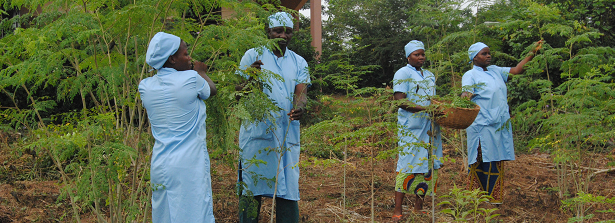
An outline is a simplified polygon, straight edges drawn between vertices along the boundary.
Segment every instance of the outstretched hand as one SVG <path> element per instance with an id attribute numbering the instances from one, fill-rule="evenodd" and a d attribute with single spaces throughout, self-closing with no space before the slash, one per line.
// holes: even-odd
<path id="1" fill-rule="evenodd" d="M 542 46 L 544 42 L 544 40 L 541 40 L 535 43 L 536 47 L 532 50 L 532 54 L 533 52 L 534 54 L 538 52 L 541 48 L 542 50 Z"/>
<path id="2" fill-rule="evenodd" d="M 301 120 L 302 117 L 305 112 L 305 109 L 303 108 L 298 108 L 296 109 L 292 109 L 287 115 L 289 116 L 290 120 Z"/>

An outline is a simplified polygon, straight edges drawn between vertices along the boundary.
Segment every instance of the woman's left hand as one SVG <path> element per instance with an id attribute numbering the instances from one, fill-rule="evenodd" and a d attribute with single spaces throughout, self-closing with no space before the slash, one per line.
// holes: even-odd
<path id="1" fill-rule="evenodd" d="M 198 72 L 202 72 L 207 73 L 208 66 L 202 62 L 200 61 L 193 61 L 193 70 L 197 71 Z"/>
<path id="2" fill-rule="evenodd" d="M 292 120 L 299 120 L 301 119 L 303 114 L 305 113 L 305 109 L 303 108 L 296 108 L 298 109 L 293 109 L 286 115 L 289 115 L 291 121 Z"/>
<path id="3" fill-rule="evenodd" d="M 542 46 L 544 42 L 544 40 L 541 40 L 535 43 L 536 47 L 532 50 L 532 53 L 536 54 L 541 48 L 542 50 Z"/>

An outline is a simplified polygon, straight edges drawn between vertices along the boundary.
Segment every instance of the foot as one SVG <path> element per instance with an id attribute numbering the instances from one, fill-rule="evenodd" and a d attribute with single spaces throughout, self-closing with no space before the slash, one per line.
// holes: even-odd
<path id="1" fill-rule="evenodd" d="M 422 209 L 420 210 L 416 210 L 416 208 L 413 212 L 418 215 L 427 215 L 429 214 L 429 210 Z"/>
<path id="2" fill-rule="evenodd" d="M 402 218 L 402 215 L 400 214 L 398 215 L 394 215 L 390 218 L 392 218 L 392 222 L 400 222 Z"/>

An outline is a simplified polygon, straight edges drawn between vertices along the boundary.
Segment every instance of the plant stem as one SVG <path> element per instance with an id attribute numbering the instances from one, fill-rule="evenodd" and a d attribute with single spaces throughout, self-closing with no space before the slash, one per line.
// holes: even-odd
<path id="1" fill-rule="evenodd" d="M 344 140 L 345 144 L 344 151 L 344 155 L 343 174 L 343 202 L 342 206 L 343 210 L 343 216 L 342 220 L 343 222 L 346 218 L 346 174 L 347 156 L 347 138 L 345 135 Z"/>

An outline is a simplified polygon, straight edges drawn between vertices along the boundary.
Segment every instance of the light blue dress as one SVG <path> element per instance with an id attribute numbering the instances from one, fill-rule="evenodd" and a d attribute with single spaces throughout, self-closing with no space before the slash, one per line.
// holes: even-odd
<path id="1" fill-rule="evenodd" d="M 139 86 L 139 90 L 143 104 L 146 109 L 155 141 L 151 160 L 152 214 L 154 223 L 214 222 L 212 199 L 210 171 L 210 162 L 206 142 L 206 106 L 203 100 L 210 96 L 210 88 L 207 82 L 194 70 L 183 71 L 179 72 L 171 68 L 161 68 L 156 75 L 142 80 Z"/>
<path id="2" fill-rule="evenodd" d="M 480 106 L 480 111 L 472 125 L 467 128 L 468 164 L 474 164 L 477 160 L 477 149 L 480 142 L 483 162 L 487 162 L 507 160 L 515 160 L 514 148 L 512 134 L 512 128 L 510 122 L 506 122 L 510 119 L 509 111 L 509 107 L 507 103 L 507 89 L 506 84 L 511 67 L 500 67 L 493 65 L 486 68 L 489 70 L 484 72 L 481 67 L 475 66 L 464 74 L 462 78 L 462 86 L 483 85 L 473 88 L 471 91 L 474 95 L 471 100 Z"/>
<path id="3" fill-rule="evenodd" d="M 300 150 L 300 124 L 298 120 L 290 121 L 288 114 L 293 106 L 293 98 L 296 85 L 303 83 L 309 85 L 310 79 L 307 63 L 302 57 L 287 48 L 285 56 L 278 58 L 269 49 L 262 48 L 262 55 L 254 49 L 247 50 L 240 63 L 240 69 L 245 70 L 253 63 L 259 59 L 263 63 L 261 70 L 268 70 L 281 76 L 283 81 L 271 78 L 269 82 L 271 90 L 264 87 L 264 91 L 275 104 L 281 108 L 280 112 L 274 114 L 277 126 L 273 126 L 270 121 L 241 126 L 239 138 L 239 145 L 241 149 L 242 169 L 240 179 L 245 183 L 254 196 L 263 195 L 271 198 L 274 194 L 275 182 L 263 179 L 274 179 L 279 171 L 276 197 L 296 201 L 300 199 L 299 190 L 299 169 L 298 165 Z M 276 152 L 267 152 L 273 150 L 279 150 L 283 144 L 287 149 L 284 153 L 278 166 L 280 154 Z M 251 159 L 261 160 L 267 162 L 266 164 L 250 165 L 245 161 Z M 239 72 L 242 76 L 247 77 L 243 73 Z"/>
<path id="4" fill-rule="evenodd" d="M 429 153 L 427 149 L 419 146 L 412 143 L 430 143 L 430 138 L 426 131 L 431 130 L 431 122 L 428 117 L 428 114 L 423 112 L 413 113 L 400 108 L 398 110 L 398 135 L 399 139 L 398 146 L 405 148 L 399 154 L 399 158 L 397 164 L 397 172 L 406 173 L 427 173 L 429 169 L 428 159 Z M 408 65 L 396 71 L 393 80 L 393 88 L 394 92 L 398 92 L 405 93 L 408 101 L 420 106 L 426 106 L 430 105 L 430 101 L 424 96 L 434 96 L 436 93 L 435 76 L 427 70 L 423 70 L 423 75 L 412 66 Z M 440 127 L 436 125 L 434 144 L 438 150 L 434 151 L 437 158 L 442 157 L 442 144 L 441 140 Z M 434 169 L 439 169 L 441 165 L 441 161 L 435 158 Z"/>

